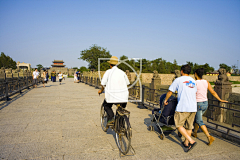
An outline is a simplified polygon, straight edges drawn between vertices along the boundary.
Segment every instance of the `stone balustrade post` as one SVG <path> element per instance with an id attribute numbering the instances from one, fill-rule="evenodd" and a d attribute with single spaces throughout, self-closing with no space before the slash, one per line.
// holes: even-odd
<path id="1" fill-rule="evenodd" d="M 11 100 L 9 98 L 8 92 L 9 93 L 8 83 L 7 78 L 7 74 L 5 72 L 5 96 L 7 101 Z"/>
<path id="2" fill-rule="evenodd" d="M 141 99 L 142 103 L 141 101 L 143 107 L 144 105 L 144 97 L 145 89 L 145 85 L 142 85 L 142 101 Z"/>
<path id="3" fill-rule="evenodd" d="M 150 83 L 150 88 L 152 89 L 156 89 L 158 88 L 156 87 L 161 85 L 161 79 L 157 71 L 155 69 L 154 73 L 151 84 Z M 155 101 L 155 90 L 152 90 L 151 94 L 150 95 L 150 99 L 151 101 Z"/>
<path id="4" fill-rule="evenodd" d="M 216 92 L 221 99 L 226 100 L 227 100 L 229 93 L 232 93 L 232 85 L 231 81 L 230 83 L 226 74 L 226 70 L 222 68 L 221 68 L 218 70 L 219 74 L 218 79 L 215 83 L 214 91 Z M 220 122 L 224 122 L 226 119 L 226 110 L 223 108 L 216 108 L 215 106 L 215 112 L 213 112 L 213 120 Z M 226 104 L 227 103 L 220 103 L 215 101 L 212 103 L 216 105 L 220 104 L 221 107 L 227 107 Z"/>

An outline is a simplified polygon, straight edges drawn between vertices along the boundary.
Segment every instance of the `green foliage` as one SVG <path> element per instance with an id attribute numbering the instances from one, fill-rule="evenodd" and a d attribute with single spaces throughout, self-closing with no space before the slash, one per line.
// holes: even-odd
<path id="1" fill-rule="evenodd" d="M 231 82 L 233 84 L 240 84 L 240 81 L 228 81 Z"/>
<path id="2" fill-rule="evenodd" d="M 44 67 L 40 64 L 39 64 L 37 65 L 36 65 L 39 72 L 40 72 L 40 70 Z"/>
<path id="3" fill-rule="evenodd" d="M 236 65 L 232 65 L 233 73 L 235 75 L 237 75 L 239 71 Z"/>
<path id="4" fill-rule="evenodd" d="M 215 85 L 215 83 L 213 82 L 208 82 L 212 85 Z"/>
<path id="5" fill-rule="evenodd" d="M 168 62 L 165 60 L 161 58 L 157 58 L 157 59 L 151 61 L 146 59 L 142 59 L 142 73 L 151 73 L 155 70 L 159 71 L 157 72 L 167 74 L 174 73 L 175 70 L 180 70 L 181 66 L 178 65 L 176 59 L 174 59 L 174 62 Z M 77 69 L 81 71 L 88 71 L 92 69 L 97 70 L 98 70 L 98 58 L 110 58 L 111 54 L 106 49 L 96 45 L 92 45 L 90 48 L 85 50 L 81 51 L 80 58 L 78 58 L 84 60 L 89 63 L 88 68 L 83 68 Z M 188 61 L 186 63 L 190 65 L 192 69 L 191 74 L 193 74 L 197 68 L 204 68 L 205 72 L 205 73 L 214 71 L 214 68 L 212 67 L 207 63 L 203 65 L 199 65 L 199 64 Z M 124 61 L 129 64 L 135 71 L 140 70 L 140 60 L 129 60 L 128 57 L 124 55 L 120 57 L 120 60 L 123 60 L 128 59 L 128 60 Z M 107 60 L 105 61 L 101 61 L 100 71 L 104 71 L 110 68 Z M 128 70 L 133 73 L 133 70 L 125 64 L 121 63 L 118 67 L 124 71 Z M 225 68 L 228 72 L 232 68 L 224 64 L 220 64 L 220 67 Z"/>
<path id="6" fill-rule="evenodd" d="M 1 52 L 0 61 L 0 69 L 2 67 L 6 68 L 10 68 L 14 69 L 18 68 L 16 66 L 16 62 L 10 57 L 5 55 L 4 52 Z"/>
<path id="7" fill-rule="evenodd" d="M 78 67 L 73 67 L 73 69 L 78 69 Z"/>
<path id="8" fill-rule="evenodd" d="M 231 67 L 223 63 L 222 63 L 218 66 L 221 68 L 227 69 L 226 70 L 226 72 L 231 72 Z"/>
<path id="9" fill-rule="evenodd" d="M 233 84 L 240 84 L 240 81 L 228 81 L 231 82 Z M 215 83 L 213 82 L 208 82 L 212 85 L 215 85 Z"/>
<path id="10" fill-rule="evenodd" d="M 125 64 L 123 63 L 122 63 L 118 65 L 118 68 L 124 71 L 125 72 L 127 70 L 129 70 L 131 73 L 132 69 Z M 125 62 L 129 64 L 130 64 L 130 61 L 125 59 L 128 59 L 128 57 L 124 55 L 120 57 L 120 60 L 127 60 Z"/>
<path id="11" fill-rule="evenodd" d="M 195 70 L 201 68 L 203 68 L 206 75 L 207 72 L 211 72 L 214 71 L 214 68 L 209 66 L 208 62 L 207 64 L 206 62 L 204 65 L 200 65 L 196 63 L 192 64 L 194 63 L 187 61 L 187 64 L 191 66 L 192 70 L 191 69 L 191 74 L 194 74 Z"/>
<path id="12" fill-rule="evenodd" d="M 84 71 L 90 71 L 90 69 L 88 69 L 84 66 L 81 66 L 83 67 L 79 67 L 81 68 L 77 70 L 80 71 L 82 73 Z"/>
<path id="13" fill-rule="evenodd" d="M 107 48 L 103 48 L 94 44 L 95 45 L 93 45 L 88 49 L 81 51 L 80 58 L 78 58 L 86 61 L 89 63 L 88 67 L 89 69 L 93 69 L 98 70 L 98 58 L 111 58 L 111 56 L 110 52 L 105 49 Z M 103 70 L 109 69 L 109 63 L 108 65 L 107 61 L 101 61 L 100 69 Z"/>

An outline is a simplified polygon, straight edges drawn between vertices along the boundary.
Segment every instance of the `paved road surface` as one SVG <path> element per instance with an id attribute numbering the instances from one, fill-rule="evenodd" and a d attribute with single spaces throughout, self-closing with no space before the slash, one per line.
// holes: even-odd
<path id="1" fill-rule="evenodd" d="M 210 147 L 206 145 L 207 139 L 203 133 L 199 133 L 199 138 L 194 140 L 199 144 L 190 152 L 185 154 L 184 149 L 181 145 L 181 139 L 174 133 L 162 140 L 158 137 L 157 133 L 148 131 L 147 128 L 151 119 L 151 111 L 139 108 L 134 104 L 128 103 L 127 109 L 131 111 L 130 121 L 133 129 L 132 145 L 137 154 L 127 156 L 120 158 L 118 149 L 114 137 L 114 133 L 109 129 L 107 133 L 103 132 L 100 125 L 99 110 L 105 95 L 98 96 L 97 90 L 84 84 L 73 83 L 73 79 L 66 79 L 61 86 L 58 82 L 52 83 L 48 83 L 45 89 L 40 84 L 39 88 L 29 90 L 21 95 L 17 95 L 9 102 L 0 102 L 0 159 L 58 159 L 62 160 L 85 159 L 218 159 L 240 159 L 240 147 L 228 141 L 215 136 L 216 140 Z"/>

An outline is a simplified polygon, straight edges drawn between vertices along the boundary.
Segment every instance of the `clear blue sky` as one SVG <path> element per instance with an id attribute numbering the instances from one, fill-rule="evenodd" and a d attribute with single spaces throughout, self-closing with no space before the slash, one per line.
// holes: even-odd
<path id="1" fill-rule="evenodd" d="M 125 55 L 131 58 L 144 58 L 151 60 L 162 57 L 164 59 L 172 62 L 175 58 L 179 65 L 184 64 L 188 61 L 200 64 L 208 63 L 217 70 L 220 63 L 225 63 L 230 66 L 236 64 L 240 57 L 240 0 L 169 0 L 96 0 L 97 1 L 89 0 L 29 0 L 0 0 L 0 52 L 3 52 L 13 58 L 13 60 L 32 64 L 32 68 L 39 64 L 46 66 L 51 66 L 53 59 L 64 60 L 67 67 L 74 67 L 87 66 L 87 63 L 78 59 L 80 56 L 80 51 L 87 49 L 94 44 L 106 48 L 113 55 L 118 57 Z"/>

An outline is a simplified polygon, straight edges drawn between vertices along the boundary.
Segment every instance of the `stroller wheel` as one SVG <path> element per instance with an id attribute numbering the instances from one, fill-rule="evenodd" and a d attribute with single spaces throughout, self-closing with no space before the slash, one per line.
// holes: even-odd
<path id="1" fill-rule="evenodd" d="M 152 126 L 148 126 L 148 130 L 150 131 L 154 131 L 154 127 Z"/>
<path id="2" fill-rule="evenodd" d="M 162 134 L 160 134 L 160 138 L 162 141 L 165 137 L 165 136 L 162 132 Z"/>

